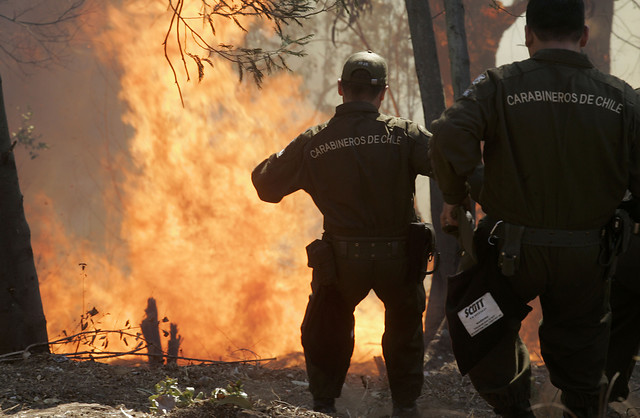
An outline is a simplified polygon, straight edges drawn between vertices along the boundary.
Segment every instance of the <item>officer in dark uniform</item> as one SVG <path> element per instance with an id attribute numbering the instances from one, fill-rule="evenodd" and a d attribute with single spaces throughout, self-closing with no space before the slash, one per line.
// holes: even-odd
<path id="1" fill-rule="evenodd" d="M 499 221 L 494 231 L 500 247 L 499 260 L 506 282 L 525 303 L 540 295 L 543 318 L 539 331 L 541 350 L 552 383 L 562 391 L 562 402 L 577 417 L 597 416 L 600 394 L 605 382 L 604 373 L 609 331 L 606 268 L 599 260 L 601 249 L 600 230 L 609 222 L 628 188 L 636 196 L 640 196 L 640 104 L 634 90 L 621 80 L 598 71 L 581 51 L 588 39 L 583 0 L 530 0 L 527 7 L 525 37 L 531 58 L 486 71 L 433 125 L 431 152 L 433 169 L 445 201 L 441 217 L 442 225 L 458 225 L 453 215 L 468 198 L 466 179 L 483 158 L 485 166 L 484 182 L 479 199 L 491 227 Z M 529 353 L 519 337 L 517 327 L 499 340 L 494 348 L 468 373 L 475 388 L 500 416 L 531 418 Z"/>
<path id="2" fill-rule="evenodd" d="M 622 203 L 622 209 L 627 211 L 632 219 L 632 233 L 627 251 L 619 259 L 611 285 L 610 303 L 612 316 L 611 332 L 607 359 L 606 372 L 611 386 L 610 391 L 609 401 L 621 401 L 626 400 L 629 394 L 629 381 L 636 364 L 636 359 L 639 354 L 640 342 L 640 283 L 640 199 L 631 196 Z M 640 88 L 635 92 L 640 94 Z"/>
<path id="3" fill-rule="evenodd" d="M 252 180 L 260 199 L 277 204 L 284 196 L 301 189 L 308 192 L 324 217 L 324 239 L 315 241 L 307 247 L 309 266 L 313 268 L 312 293 L 302 327 L 302 340 L 315 411 L 335 412 L 334 399 L 340 396 L 352 354 L 354 341 L 354 309 L 372 288 L 385 305 L 385 329 L 382 344 L 393 402 L 393 416 L 418 416 L 416 402 L 423 384 L 423 341 L 422 314 L 425 308 L 425 291 L 422 280 L 408 279 L 407 235 L 410 223 L 415 222 L 414 199 L 415 178 L 418 174 L 429 175 L 431 171 L 428 155 L 429 132 L 414 122 L 378 113 L 386 91 L 387 65 L 384 59 L 370 50 L 351 55 L 344 65 L 337 89 L 343 100 L 331 119 L 302 133 L 285 148 L 259 164 L 252 173 Z"/>
<path id="4" fill-rule="evenodd" d="M 627 199 L 622 204 L 622 208 L 628 212 L 631 217 L 631 234 L 627 251 L 619 258 L 611 285 L 610 303 L 612 316 L 611 330 L 606 368 L 606 372 L 610 385 L 609 401 L 621 401 L 626 400 L 629 394 L 629 381 L 635 367 L 636 361 L 640 347 L 640 204 L 640 199 Z"/>

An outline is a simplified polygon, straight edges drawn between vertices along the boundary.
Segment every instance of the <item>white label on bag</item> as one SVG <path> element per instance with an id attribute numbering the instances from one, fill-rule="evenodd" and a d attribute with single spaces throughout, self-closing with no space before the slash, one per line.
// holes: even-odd
<path id="1" fill-rule="evenodd" d="M 488 292 L 457 313 L 462 323 L 468 332 L 472 337 L 479 333 L 504 316 L 498 305 L 495 301 L 491 294 Z"/>

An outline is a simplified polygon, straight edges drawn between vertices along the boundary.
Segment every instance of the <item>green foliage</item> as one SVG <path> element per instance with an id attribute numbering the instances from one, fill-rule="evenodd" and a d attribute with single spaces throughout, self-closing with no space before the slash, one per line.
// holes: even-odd
<path id="1" fill-rule="evenodd" d="M 35 127 L 31 122 L 33 115 L 31 108 L 27 106 L 27 111 L 21 114 L 21 126 L 18 131 L 12 133 L 12 137 L 17 143 L 25 148 L 29 153 L 31 159 L 35 159 L 38 155 L 38 151 L 47 149 L 50 147 L 44 142 L 40 142 L 39 139 L 41 135 L 34 135 Z"/>
<path id="2" fill-rule="evenodd" d="M 193 403 L 204 399 L 203 393 L 201 392 L 194 396 L 194 388 L 188 387 L 183 391 L 179 389 L 177 379 L 168 377 L 155 385 L 156 394 L 150 396 L 151 405 L 150 410 L 156 413 L 160 413 L 165 414 L 177 407 L 184 407 L 192 405 Z"/>
<path id="3" fill-rule="evenodd" d="M 193 387 L 187 387 L 184 391 L 179 388 L 177 379 L 169 377 L 162 381 L 157 383 L 155 386 L 156 393 L 148 398 L 151 403 L 150 410 L 157 414 L 167 414 L 172 410 L 176 408 L 184 408 L 202 402 L 212 402 L 220 404 L 232 404 L 244 409 L 251 409 L 252 405 L 247 395 L 243 390 L 241 382 L 230 383 L 226 388 L 217 388 L 212 392 L 211 398 L 206 399 L 204 394 L 200 392 L 196 395 Z"/>
<path id="4" fill-rule="evenodd" d="M 226 388 L 217 388 L 212 392 L 214 402 L 222 404 L 232 404 L 245 409 L 251 409 L 252 405 L 247 395 L 243 390 L 243 386 L 239 380 L 237 382 L 228 384 Z"/>

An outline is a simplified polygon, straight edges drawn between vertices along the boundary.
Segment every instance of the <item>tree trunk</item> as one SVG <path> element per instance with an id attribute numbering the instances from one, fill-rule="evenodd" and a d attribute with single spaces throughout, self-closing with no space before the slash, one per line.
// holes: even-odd
<path id="1" fill-rule="evenodd" d="M 499 8 L 492 1 L 462 0 L 466 10 L 465 25 L 470 62 L 470 73 L 473 78 L 488 68 L 495 67 L 496 63 L 496 54 L 503 34 L 518 18 L 523 19 L 527 4 L 527 0 L 515 0 L 511 6 Z M 610 70 L 610 42 L 614 9 L 614 0 L 585 0 L 586 23 L 590 29 L 590 39 L 585 50 L 596 67 L 607 74 Z M 452 89 L 456 84 L 450 76 L 450 60 L 444 59 L 448 52 L 447 35 L 448 25 L 444 16 L 446 7 L 442 0 L 430 0 L 431 10 L 434 17 L 433 27 L 436 35 L 436 44 L 441 58 L 442 80 L 448 101 L 457 96 Z"/>
<path id="2" fill-rule="evenodd" d="M 591 60 L 596 68 L 606 73 L 610 73 L 610 66 L 611 62 L 610 55 L 610 42 L 612 30 L 614 7 L 614 0 L 588 0 L 585 2 L 586 12 L 586 23 L 590 30 L 589 40 L 584 50 Z"/>
<path id="3" fill-rule="evenodd" d="M 465 15 L 464 6 L 461 0 L 445 0 L 444 2 L 447 32 L 447 40 L 454 98 L 458 98 L 468 87 L 470 83 L 470 63 L 467 45 L 467 41 L 465 25 Z"/>
<path id="4" fill-rule="evenodd" d="M 428 0 L 405 0 L 414 54 L 415 66 L 422 100 L 425 123 L 429 130 L 432 121 L 440 116 L 445 107 L 445 101 L 431 13 Z M 437 246 L 440 256 L 439 267 L 432 276 L 427 309 L 425 317 L 425 344 L 429 343 L 435 335 L 444 317 L 444 302 L 446 295 L 446 282 L 448 275 L 454 274 L 457 263 L 457 242 L 453 237 L 442 232 L 439 216 L 443 202 L 442 196 L 434 180 L 430 178 L 430 193 L 432 220 L 436 234 Z"/>
<path id="5" fill-rule="evenodd" d="M 14 146 L 11 142 L 3 99 L 1 79 L 0 80 L 0 254 L 0 354 L 22 350 L 33 344 L 41 344 L 34 350 L 49 352 L 47 331 L 30 237 L 30 230 L 24 213 L 23 198 L 19 186 L 17 170 L 13 153 Z"/>
<path id="6" fill-rule="evenodd" d="M 442 232 L 439 216 L 443 205 L 442 193 L 437 186 L 436 182 L 431 180 L 431 203 L 433 224 L 437 232 L 438 248 L 440 252 L 440 264 L 438 270 L 432 277 L 428 308 L 425 318 L 425 343 L 430 343 L 439 331 L 447 328 L 445 323 L 445 313 L 448 277 L 456 273 L 460 259 L 460 249 L 459 244 L 453 236 Z M 465 14 L 462 0 L 444 0 L 447 35 L 447 41 L 454 99 L 458 97 L 468 88 L 470 81 L 469 59 L 465 27 Z M 434 350 L 438 351 L 441 347 L 449 347 L 448 338 L 444 334 L 439 337 L 441 344 L 435 344 Z"/>
<path id="7" fill-rule="evenodd" d="M 431 13 L 428 0 L 405 0 L 414 55 L 416 73 L 420 90 L 426 128 L 430 129 L 431 122 L 440 116 L 445 107 L 445 100 L 435 37 Z"/>
<path id="8" fill-rule="evenodd" d="M 494 67 L 496 63 L 496 53 L 502 37 L 504 33 L 526 9 L 527 0 L 515 0 L 511 6 L 498 9 L 491 1 L 463 0 L 465 11 L 464 17 L 470 73 L 474 77 L 488 68 Z M 448 46 L 447 35 L 449 18 L 445 17 L 445 6 L 442 0 L 430 0 L 431 9 L 434 16 L 433 26 L 436 36 L 438 51 L 443 58 L 440 62 L 447 100 L 451 101 L 457 96 L 454 92 L 455 84 L 450 76 L 451 59 L 444 59 L 448 54 Z"/>

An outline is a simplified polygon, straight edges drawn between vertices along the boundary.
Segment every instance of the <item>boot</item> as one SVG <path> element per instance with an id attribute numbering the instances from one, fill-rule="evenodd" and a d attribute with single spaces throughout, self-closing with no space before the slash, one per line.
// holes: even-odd
<path id="1" fill-rule="evenodd" d="M 571 412 L 563 412 L 563 418 L 595 418 L 599 417 L 598 408 L 590 407 L 568 407 Z"/>
<path id="2" fill-rule="evenodd" d="M 401 405 L 395 402 L 394 401 L 393 408 L 391 418 L 421 418 L 421 415 L 415 402 L 407 405 Z"/>
<path id="3" fill-rule="evenodd" d="M 535 415 L 531 409 L 529 400 L 525 400 L 508 406 L 502 409 L 495 409 L 494 412 L 500 416 L 506 418 L 535 418 Z"/>
<path id="4" fill-rule="evenodd" d="M 332 414 L 337 412 L 335 405 L 335 398 L 314 398 L 313 403 L 313 411 L 320 412 L 326 414 Z"/>

